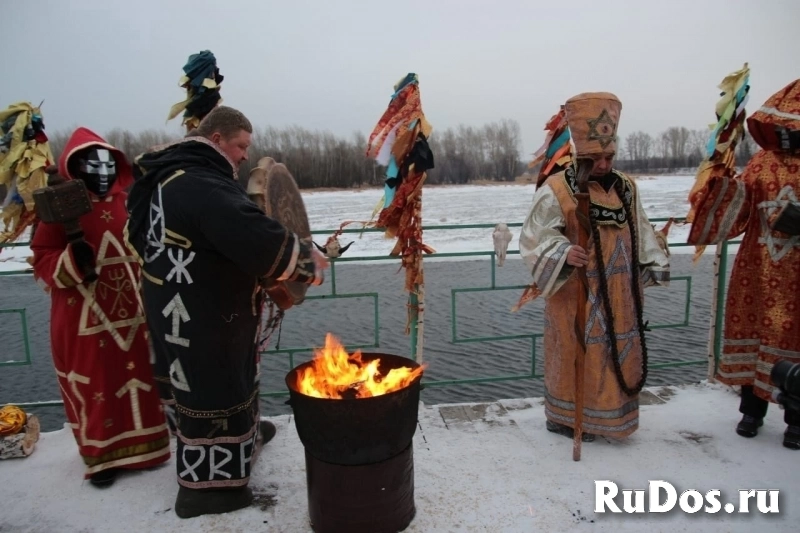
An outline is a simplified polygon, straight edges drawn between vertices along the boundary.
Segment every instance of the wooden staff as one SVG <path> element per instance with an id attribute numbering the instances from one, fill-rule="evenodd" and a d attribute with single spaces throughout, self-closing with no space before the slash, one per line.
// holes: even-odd
<path id="1" fill-rule="evenodd" d="M 712 282 L 711 315 L 708 338 L 707 351 L 707 378 L 711 384 L 716 382 L 716 364 L 715 343 L 717 328 L 716 329 L 718 308 L 718 295 L 722 244 L 723 243 L 717 243 L 714 259 L 714 273 Z"/>
<path id="2" fill-rule="evenodd" d="M 580 349 L 575 355 L 575 414 L 573 448 L 573 461 L 580 461 L 582 444 L 585 366 L 586 347 L 585 338 L 586 316 L 586 307 L 589 291 L 586 266 L 577 268 L 577 274 L 584 288 L 583 294 L 579 295 L 576 304 L 575 333 Z M 588 178 L 593 166 L 593 160 L 581 159 L 576 162 L 578 191 L 575 196 L 578 203 L 576 213 L 579 224 L 577 243 L 588 255 L 587 244 L 591 229 L 589 218 L 589 205 Z M 601 253 L 598 249 L 595 253 Z"/>
<path id="3" fill-rule="evenodd" d="M 424 326 L 424 315 L 425 293 L 424 288 L 423 251 L 421 247 L 422 231 L 421 227 L 422 209 L 422 190 L 419 190 L 416 197 L 413 202 L 414 204 L 415 221 L 412 223 L 419 227 L 419 232 L 418 236 L 421 241 L 414 243 L 417 245 L 413 252 L 416 257 L 414 263 L 418 269 L 416 274 L 417 280 L 414 284 L 413 289 L 409 297 L 413 322 L 411 326 L 414 360 L 418 363 L 423 364 Z M 424 175 L 422 179 L 426 179 Z"/>

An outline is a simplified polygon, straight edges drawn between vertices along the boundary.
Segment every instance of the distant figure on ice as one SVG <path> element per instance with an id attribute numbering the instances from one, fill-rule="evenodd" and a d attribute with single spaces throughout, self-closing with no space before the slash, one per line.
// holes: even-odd
<path id="1" fill-rule="evenodd" d="M 546 323 L 544 334 L 546 427 L 550 431 L 572 438 L 575 421 L 575 357 L 585 357 L 583 399 L 583 440 L 590 441 L 597 435 L 619 438 L 631 435 L 639 426 L 639 394 L 647 376 L 647 354 L 643 313 L 643 288 L 652 285 L 667 285 L 670 277 L 669 262 L 643 209 L 636 183 L 612 167 L 617 147 L 617 131 L 621 109 L 621 102 L 611 93 L 583 93 L 568 100 L 565 106 L 568 125 L 576 150 L 575 159 L 565 169 L 549 176 L 536 191 L 530 212 L 523 226 L 519 242 L 520 253 L 532 271 L 534 296 L 544 296 Z M 588 216 L 591 231 L 586 250 L 577 244 L 580 226 L 575 195 L 585 185 L 590 201 Z M 584 316 L 577 317 L 577 301 L 582 298 L 586 304 Z M 578 270 L 584 268 L 588 284 L 588 298 Z M 575 329 L 585 332 L 585 355 Z"/>
<path id="2" fill-rule="evenodd" d="M 59 175 L 66 180 L 82 180 L 91 197 L 92 211 L 79 219 L 83 237 L 69 241 L 61 224 L 39 223 L 32 242 L 34 277 L 45 286 L 51 297 L 51 349 L 66 413 L 86 467 L 85 476 L 94 485 L 100 487 L 112 484 L 119 470 L 146 468 L 166 461 L 170 458 L 169 434 L 158 392 L 153 380 L 143 306 L 138 290 L 141 274 L 140 267 L 125 244 L 123 229 L 127 220 L 125 189 L 133 182 L 132 170 L 123 153 L 86 128 L 78 128 L 72 134 L 59 159 Z"/>
<path id="3" fill-rule="evenodd" d="M 348 249 L 355 241 L 352 241 L 342 248 L 338 239 L 334 237 L 331 238 L 329 238 L 324 247 L 319 245 L 315 241 L 314 244 L 320 252 L 324 253 L 327 257 L 332 258 L 337 258 L 344 254 Z"/>
<path id="4" fill-rule="evenodd" d="M 237 181 L 239 165 L 246 160 L 253 128 L 249 120 L 237 109 L 219 105 L 206 115 L 192 135 L 139 156 L 137 166 L 143 173 L 130 191 L 128 239 L 143 263 L 143 295 L 159 376 L 169 382 L 177 414 L 176 469 L 179 487 L 174 509 L 180 518 L 229 512 L 249 506 L 253 498 L 249 485 L 251 469 L 261 447 L 277 433 L 274 424 L 260 420 L 257 336 L 261 305 L 260 279 L 290 280 L 311 285 L 321 285 L 326 261 L 313 247 L 275 220 L 266 216 Z"/>
<path id="5" fill-rule="evenodd" d="M 511 232 L 505 223 L 498 223 L 492 233 L 492 237 L 494 245 L 494 249 L 497 259 L 497 265 L 502 267 L 505 261 L 508 247 L 513 237 Z"/>
<path id="6" fill-rule="evenodd" d="M 692 205 L 696 212 L 688 242 L 697 245 L 715 244 L 744 234 L 731 274 L 726 304 L 723 349 L 716 377 L 722 383 L 741 386 L 740 412 L 743 416 L 735 430 L 743 437 L 756 437 L 775 389 L 770 376 L 774 364 L 782 360 L 800 363 L 800 220 L 790 212 L 799 208 L 800 188 L 800 80 L 795 80 L 768 99 L 762 107 L 747 119 L 748 131 L 762 149 L 751 158 L 741 175 L 734 178 L 711 177 Z M 789 449 L 800 449 L 800 412 L 787 409 L 783 416 L 787 426 L 782 444 Z"/>

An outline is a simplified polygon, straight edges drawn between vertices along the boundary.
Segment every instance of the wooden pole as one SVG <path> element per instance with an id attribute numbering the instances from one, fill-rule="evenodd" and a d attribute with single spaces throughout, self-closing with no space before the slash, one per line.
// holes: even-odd
<path id="1" fill-rule="evenodd" d="M 424 288 L 423 251 L 418 245 L 414 253 L 419 255 L 415 261 L 418 266 L 418 275 L 417 279 L 421 282 L 415 284 L 409 299 L 412 307 L 412 352 L 417 363 L 422 364 L 423 360 L 424 336 L 424 307 L 425 295 Z M 415 211 L 417 214 L 417 222 L 420 227 L 420 243 L 422 238 L 421 222 L 422 212 L 422 191 L 420 190 L 415 202 Z"/>
<path id="2" fill-rule="evenodd" d="M 707 374 L 707 378 L 710 383 L 715 382 L 716 368 L 716 356 L 715 352 L 717 329 L 717 313 L 719 312 L 718 295 L 719 295 L 718 286 L 719 276 L 721 275 L 720 268 L 722 243 L 718 243 L 716 246 L 714 261 L 714 272 L 712 288 L 711 309 L 707 354 L 708 359 Z"/>
<path id="3" fill-rule="evenodd" d="M 575 392 L 574 396 L 575 414 L 573 445 L 573 461 L 580 461 L 582 444 L 583 426 L 584 387 L 586 346 L 585 341 L 586 313 L 586 307 L 589 291 L 587 272 L 587 267 L 581 267 L 576 270 L 584 290 L 578 298 L 576 304 L 575 333 L 579 348 L 575 356 Z M 575 196 L 578 203 L 576 212 L 579 224 L 577 244 L 588 254 L 587 245 L 591 229 L 589 218 L 589 207 L 590 199 L 588 189 L 588 177 L 594 163 L 590 160 L 577 160 L 576 164 L 578 191 Z M 596 253 L 600 253 L 599 249 Z"/>

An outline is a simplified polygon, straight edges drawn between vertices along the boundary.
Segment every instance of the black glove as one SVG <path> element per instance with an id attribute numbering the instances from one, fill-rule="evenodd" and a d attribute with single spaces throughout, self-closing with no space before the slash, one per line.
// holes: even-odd
<path id="1" fill-rule="evenodd" d="M 294 272 L 289 276 L 288 280 L 313 285 L 321 285 L 324 279 L 324 273 L 321 269 L 317 269 L 315 261 L 313 257 L 313 250 L 312 245 L 313 241 L 310 239 L 301 239 L 299 242 L 299 252 L 296 266 Z"/>
<path id="2" fill-rule="evenodd" d="M 85 240 L 82 239 L 70 242 L 71 251 L 77 268 L 84 278 L 84 281 L 91 282 L 97 279 L 97 275 L 95 271 L 95 256 L 92 248 Z"/>
<path id="3" fill-rule="evenodd" d="M 793 236 L 800 235 L 800 203 L 794 202 L 789 202 L 780 212 L 773 223 L 771 227 L 772 230 L 782 232 Z"/>

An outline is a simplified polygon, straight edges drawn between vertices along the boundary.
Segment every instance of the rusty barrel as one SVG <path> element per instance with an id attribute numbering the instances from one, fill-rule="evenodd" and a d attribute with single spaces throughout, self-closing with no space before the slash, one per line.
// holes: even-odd
<path id="1" fill-rule="evenodd" d="M 285 381 L 290 393 L 289 405 L 293 408 L 295 426 L 305 451 L 308 506 L 311 525 L 315 532 L 385 533 L 403 531 L 415 517 L 414 488 L 413 439 L 416 430 L 421 382 L 421 375 L 405 388 L 379 396 L 368 398 L 332 399 L 312 397 L 298 392 L 295 387 L 298 373 L 313 363 L 309 362 L 295 368 L 286 375 Z M 409 367 L 415 369 L 420 365 L 411 359 L 390 354 L 362 353 L 362 361 L 367 362 L 380 358 L 380 372 L 385 376 L 392 368 Z"/>

